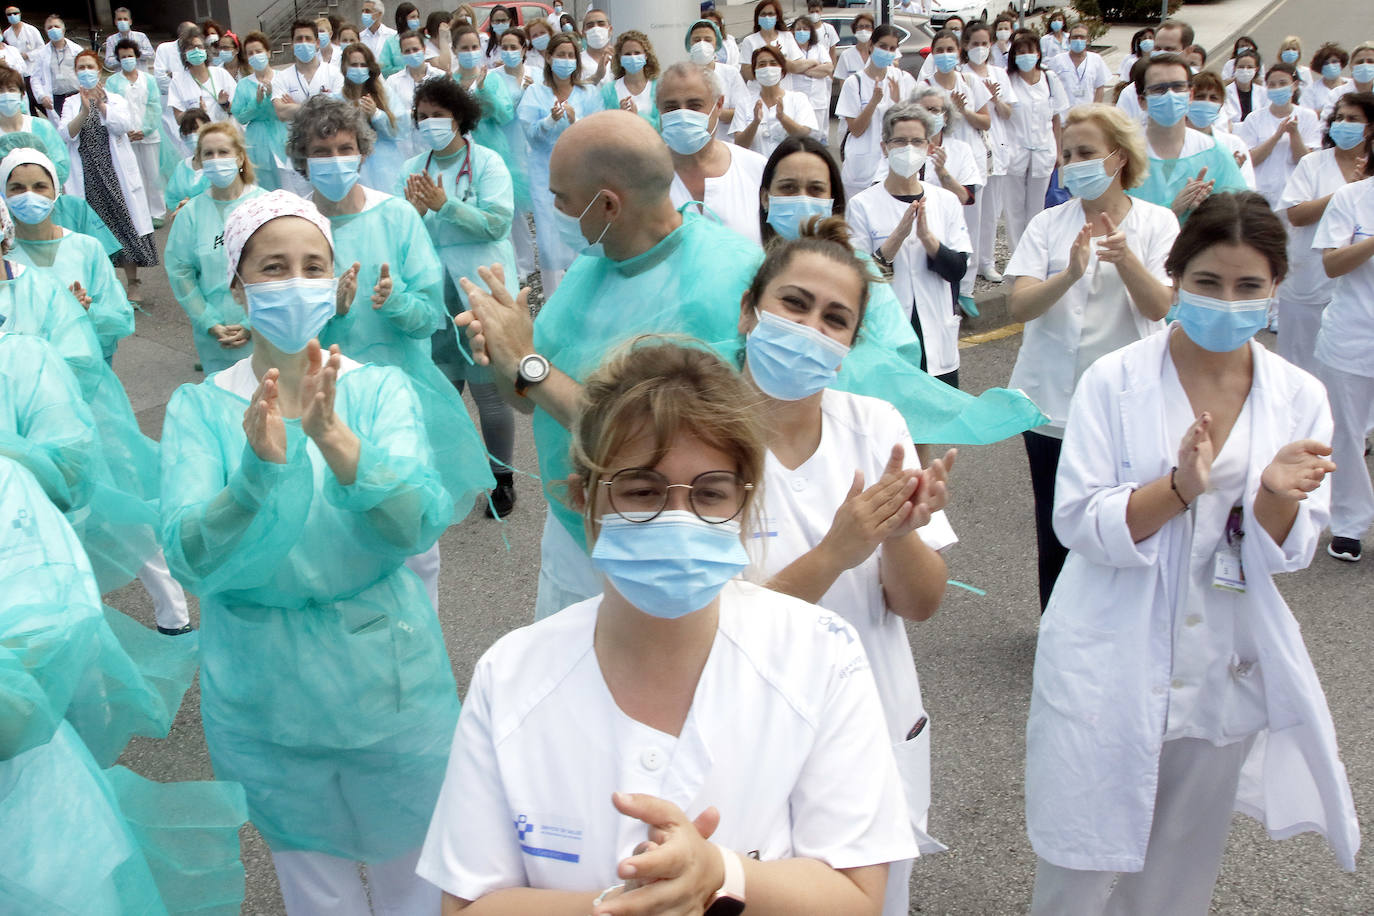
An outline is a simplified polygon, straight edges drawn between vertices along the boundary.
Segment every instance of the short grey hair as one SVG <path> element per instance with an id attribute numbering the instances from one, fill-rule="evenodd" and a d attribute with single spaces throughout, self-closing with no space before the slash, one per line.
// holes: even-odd
<path id="1" fill-rule="evenodd" d="M 372 153 L 377 134 L 361 110 L 338 96 L 322 94 L 310 99 L 300 107 L 290 126 L 286 149 L 294 168 L 303 176 L 307 175 L 308 148 L 312 139 L 332 137 L 339 133 L 350 133 L 355 136 L 360 155 L 365 159 Z"/>
<path id="2" fill-rule="evenodd" d="M 656 104 L 665 79 L 670 77 L 690 79 L 699 78 L 704 82 L 714 101 L 722 97 L 724 92 L 720 79 L 713 70 L 702 68 L 690 62 L 681 61 L 673 64 L 666 68 L 659 77 L 655 94 Z"/>
<path id="3" fill-rule="evenodd" d="M 951 127 L 962 120 L 963 116 L 953 103 L 949 93 L 941 87 L 930 85 L 926 85 L 915 89 L 908 100 L 921 105 L 927 98 L 935 97 L 940 101 L 945 121 L 945 131 L 948 132 Z"/>
<path id="4" fill-rule="evenodd" d="M 935 133 L 935 122 L 932 114 L 919 104 L 911 100 L 906 100 L 893 105 L 884 115 L 882 126 L 882 142 L 889 142 L 892 138 L 897 124 L 906 121 L 916 121 L 922 123 L 925 129 L 927 140 L 932 139 Z"/>
<path id="5" fill-rule="evenodd" d="M 197 26 L 194 25 L 179 32 L 177 43 L 179 55 L 184 63 L 188 63 L 185 59 L 187 52 L 192 49 L 192 42 L 197 38 L 204 38 L 203 31 Z"/>

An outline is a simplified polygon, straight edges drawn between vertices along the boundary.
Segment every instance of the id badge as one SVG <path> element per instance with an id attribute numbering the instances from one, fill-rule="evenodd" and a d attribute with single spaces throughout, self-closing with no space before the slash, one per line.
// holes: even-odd
<path id="1" fill-rule="evenodd" d="M 1241 593 L 1246 592 L 1246 586 L 1242 560 L 1241 545 L 1243 536 L 1242 523 L 1242 511 L 1240 507 L 1233 507 L 1228 518 L 1224 539 L 1219 545 L 1214 558 L 1214 566 L 1213 587 Z"/>

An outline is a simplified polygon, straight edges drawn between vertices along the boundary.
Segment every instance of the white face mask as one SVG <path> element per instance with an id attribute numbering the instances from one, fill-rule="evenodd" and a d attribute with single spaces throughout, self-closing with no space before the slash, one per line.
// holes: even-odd
<path id="1" fill-rule="evenodd" d="M 782 68 L 774 66 L 760 68 L 755 71 L 755 75 L 757 80 L 760 85 L 770 87 L 777 85 L 781 81 L 782 75 Z"/>
<path id="2" fill-rule="evenodd" d="M 861 44 L 867 44 L 871 38 L 872 34 L 872 29 L 862 29 L 855 32 L 856 41 Z"/>
<path id="3" fill-rule="evenodd" d="M 708 41 L 703 40 L 693 44 L 690 50 L 691 61 L 699 66 L 705 66 L 711 63 L 715 59 L 716 51 L 714 44 Z"/>
<path id="4" fill-rule="evenodd" d="M 996 38 L 998 42 L 1005 44 L 1009 42 L 1012 36 L 1012 32 L 1008 30 L 1001 30 L 996 33 Z"/>
<path id="5" fill-rule="evenodd" d="M 977 65 L 981 65 L 987 61 L 990 55 L 990 48 L 985 46 L 972 46 L 967 49 L 968 56 L 971 62 Z"/>
<path id="6" fill-rule="evenodd" d="M 909 178 L 916 174 L 926 162 L 927 154 L 926 150 L 921 150 L 908 146 L 894 148 L 888 155 L 889 168 L 892 172 L 903 178 Z"/>
<path id="7" fill-rule="evenodd" d="M 595 50 L 599 50 L 605 47 L 609 43 L 610 33 L 609 28 L 597 26 L 588 28 L 585 34 L 586 40 L 589 47 Z"/>
<path id="8" fill-rule="evenodd" d="M 1252 82 L 1256 74 L 1256 70 L 1252 68 L 1235 68 L 1234 75 L 1236 82 L 1247 85 Z"/>

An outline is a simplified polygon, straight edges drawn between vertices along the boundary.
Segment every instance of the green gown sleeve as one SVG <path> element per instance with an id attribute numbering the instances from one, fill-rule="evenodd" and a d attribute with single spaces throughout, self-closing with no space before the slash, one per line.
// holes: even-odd
<path id="1" fill-rule="evenodd" d="M 402 200 L 396 200 L 386 218 L 376 221 L 376 227 L 389 235 L 375 239 L 369 250 L 379 252 L 395 252 L 404 254 L 386 262 L 393 281 L 393 290 L 377 314 L 395 326 L 400 333 L 412 338 L 427 338 L 445 323 L 442 302 L 442 269 L 429 235 L 414 207 Z M 359 288 L 348 313 L 331 321 L 338 324 L 341 334 L 347 334 L 358 309 L 372 309 L 372 286 L 362 283 L 360 274 Z"/>
<path id="2" fill-rule="evenodd" d="M 112 256 L 124 248 L 84 198 L 63 193 L 58 197 L 52 212 L 53 224 L 96 239 L 107 256 Z"/>
<path id="3" fill-rule="evenodd" d="M 260 84 L 255 80 L 245 79 L 238 80 L 231 103 L 231 112 L 234 118 L 245 125 L 254 122 L 277 118 L 270 90 L 263 99 L 258 99 L 258 88 Z"/>
<path id="4" fill-rule="evenodd" d="M 497 73 L 489 72 L 481 87 L 474 93 L 482 106 L 482 122 L 498 127 L 508 124 L 515 116 L 515 106 L 504 80 Z"/>
<path id="5" fill-rule="evenodd" d="M 88 283 L 86 290 L 91 299 L 87 312 L 105 357 L 112 356 L 120 340 L 134 333 L 135 318 L 133 309 L 109 259 L 103 252 L 98 240 L 83 240 L 73 244 L 71 239 L 63 245 L 65 256 L 80 256 L 86 261 L 82 271 Z"/>
<path id="6" fill-rule="evenodd" d="M 59 136 L 55 128 L 48 119 L 35 116 L 32 120 L 32 131 L 40 140 L 49 158 L 53 163 L 58 173 L 58 180 L 60 184 L 65 184 L 70 173 L 70 160 L 67 145 Z"/>
<path id="7" fill-rule="evenodd" d="M 384 77 L 388 77 L 398 72 L 403 68 L 404 64 L 399 47 L 399 40 L 397 35 L 392 35 L 384 43 L 378 62 Z"/>
<path id="8" fill-rule="evenodd" d="M 215 320 L 208 310 L 208 304 L 200 289 L 200 265 L 195 253 L 201 227 L 196 224 L 200 208 L 189 202 L 173 221 L 165 252 L 165 268 L 173 294 L 186 313 L 191 323 L 194 336 L 198 338 L 208 333 Z"/>

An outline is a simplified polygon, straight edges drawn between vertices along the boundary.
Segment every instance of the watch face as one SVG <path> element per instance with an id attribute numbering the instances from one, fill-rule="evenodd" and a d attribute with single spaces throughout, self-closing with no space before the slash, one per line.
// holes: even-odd
<path id="1" fill-rule="evenodd" d="M 537 354 L 531 354 L 521 360 L 519 366 L 519 374 L 530 384 L 542 382 L 549 372 L 549 365 L 546 359 Z"/>

